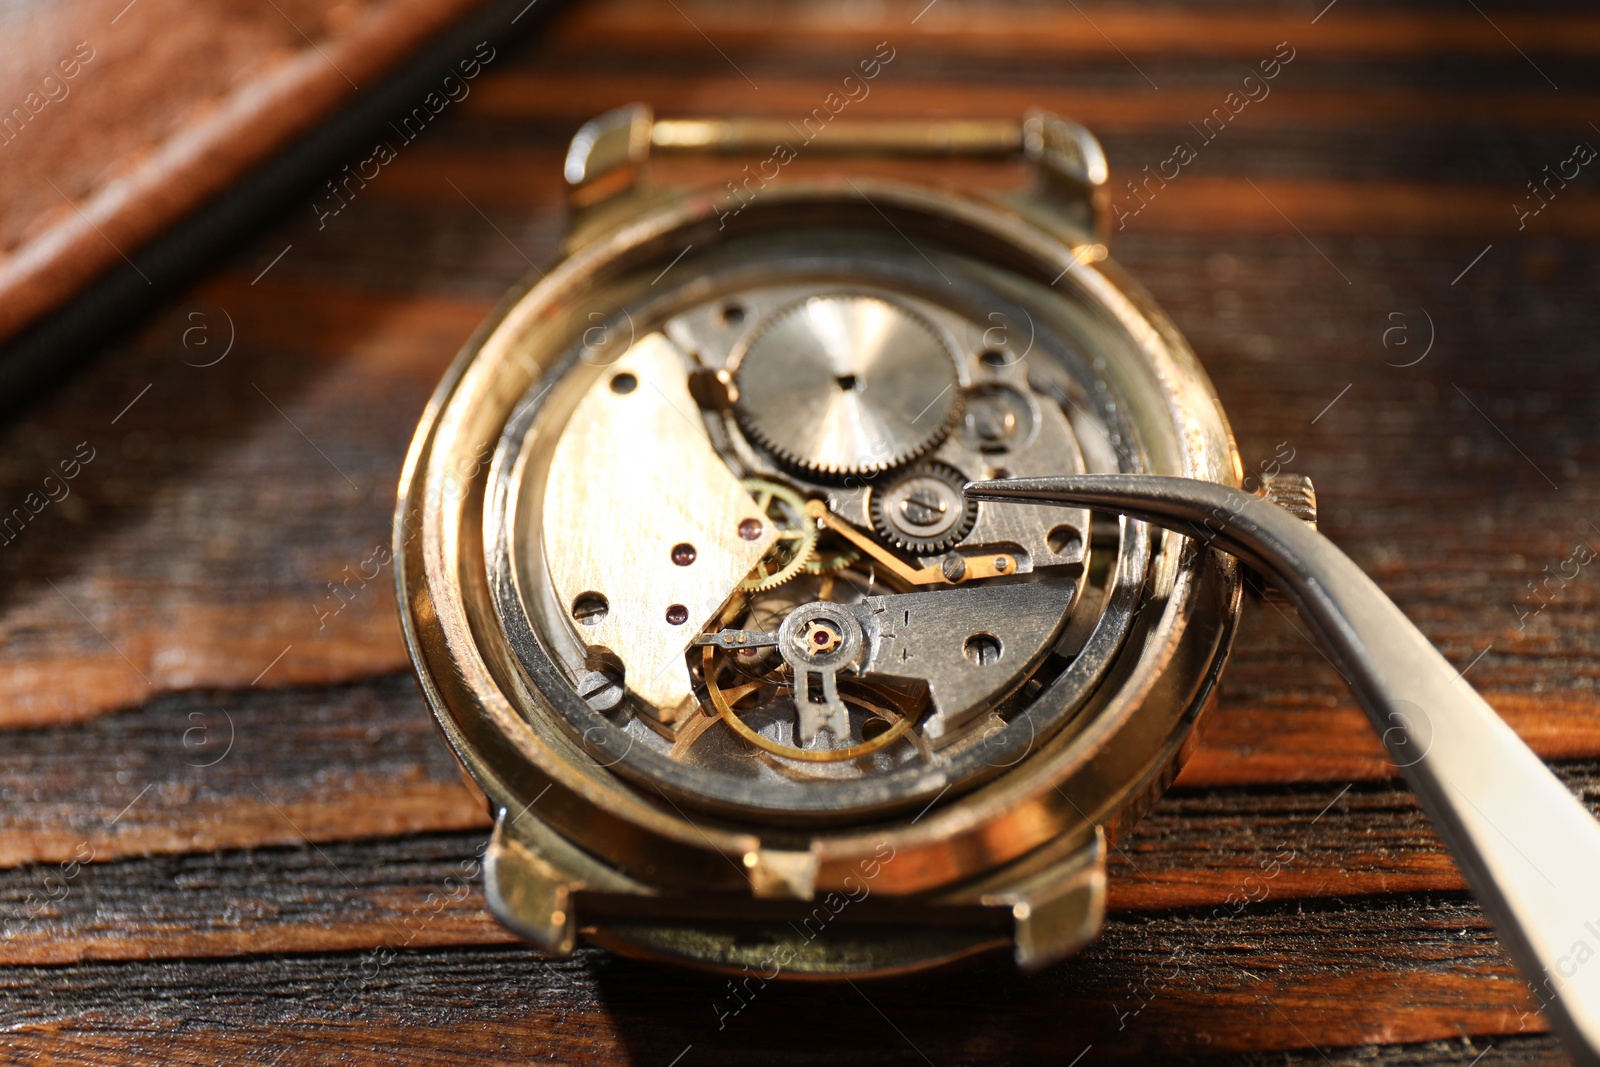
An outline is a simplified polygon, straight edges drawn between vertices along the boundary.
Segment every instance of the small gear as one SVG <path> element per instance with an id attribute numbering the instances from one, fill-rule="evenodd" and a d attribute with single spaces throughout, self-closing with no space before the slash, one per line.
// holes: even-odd
<path id="1" fill-rule="evenodd" d="M 861 557 L 860 551 L 853 546 L 846 545 L 835 549 L 824 550 L 820 548 L 814 549 L 812 555 L 804 562 L 802 570 L 807 574 L 817 576 L 833 574 L 846 569 L 856 563 Z"/>
<path id="2" fill-rule="evenodd" d="M 922 556 L 937 555 L 955 546 L 971 533 L 978 515 L 978 502 L 965 497 L 961 490 L 968 478 L 955 467 L 937 460 L 930 460 L 917 465 L 886 486 L 872 488 L 868 503 L 869 516 L 877 533 L 895 547 Z"/>
<path id="3" fill-rule="evenodd" d="M 787 582 L 801 572 L 814 553 L 818 535 L 817 525 L 807 511 L 804 497 L 785 485 L 758 478 L 745 478 L 740 483 L 756 501 L 761 512 L 774 522 L 779 531 L 778 541 L 768 555 L 740 585 L 740 589 L 747 592 L 760 592 L 772 589 Z"/>
<path id="4" fill-rule="evenodd" d="M 954 352 L 935 326 L 903 305 L 871 295 L 845 293 L 813 296 L 775 312 L 759 325 L 737 360 L 735 414 L 744 433 L 790 469 L 821 477 L 871 476 L 915 460 L 937 446 L 951 430 L 960 413 L 962 400 Z"/>

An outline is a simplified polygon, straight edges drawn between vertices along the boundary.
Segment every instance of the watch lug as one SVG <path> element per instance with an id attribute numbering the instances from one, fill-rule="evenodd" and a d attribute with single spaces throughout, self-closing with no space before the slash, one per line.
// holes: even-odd
<path id="1" fill-rule="evenodd" d="M 1097 937 L 1104 924 L 1106 883 L 1106 840 L 1103 828 L 1096 827 L 1093 838 L 1080 850 L 1013 888 L 984 898 L 985 905 L 1010 907 L 1014 922 L 1014 957 L 1019 969 L 1034 972 L 1073 954 Z"/>
<path id="2" fill-rule="evenodd" d="M 1104 243 L 1109 233 L 1109 195 L 1106 188 L 1109 172 L 1104 150 L 1092 133 L 1081 124 L 1044 111 L 1032 110 L 1024 117 L 1022 143 L 1024 156 L 1033 166 L 1035 177 L 1032 189 L 1013 200 L 1016 206 L 1030 214 L 1036 222 L 1051 229 Z"/>
<path id="3" fill-rule="evenodd" d="M 580 895 L 606 894 L 621 897 L 654 897 L 660 892 L 578 848 L 531 808 L 544 794 L 543 789 L 528 803 L 515 800 L 519 813 L 511 816 L 509 807 L 495 805 L 495 824 L 483 861 L 484 887 L 488 907 L 498 920 L 549 954 L 568 955 L 573 949 L 579 924 L 576 913 Z"/>
<path id="4" fill-rule="evenodd" d="M 752 895 L 757 898 L 810 901 L 815 894 L 819 863 L 817 854 L 813 852 L 789 851 L 763 848 L 746 854 L 744 859 L 751 885 Z"/>
<path id="5" fill-rule="evenodd" d="M 653 207 L 682 195 L 684 190 L 661 189 L 649 180 L 648 172 L 656 123 L 652 109 L 644 103 L 632 103 L 605 113 L 585 123 L 570 141 L 562 170 L 568 193 L 569 215 L 563 248 L 567 256 L 598 238 L 615 231 Z"/>
<path id="6" fill-rule="evenodd" d="M 582 885 L 560 870 L 537 851 L 534 845 L 510 830 L 507 809 L 500 809 L 484 861 L 485 894 L 489 908 L 498 920 L 545 952 L 557 956 L 570 955 L 576 943 L 576 926 L 571 897 Z"/>
<path id="7" fill-rule="evenodd" d="M 648 161 L 654 120 L 653 111 L 647 104 L 633 103 L 605 113 L 585 123 L 570 141 L 563 168 L 565 181 L 575 197 L 593 189 L 605 179 L 625 175 L 629 186 L 636 179 L 639 168 Z M 617 191 L 608 187 L 604 195 Z"/>

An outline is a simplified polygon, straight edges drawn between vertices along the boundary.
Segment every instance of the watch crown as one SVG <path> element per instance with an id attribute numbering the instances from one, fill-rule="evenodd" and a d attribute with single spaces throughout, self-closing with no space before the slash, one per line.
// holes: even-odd
<path id="1" fill-rule="evenodd" d="M 1256 495 L 1276 505 L 1314 529 L 1317 527 L 1317 506 L 1315 490 L 1310 477 L 1285 471 L 1273 474 L 1263 474 Z M 1246 569 L 1246 586 L 1264 601 L 1282 607 L 1292 606 L 1292 602 L 1277 587 L 1262 579 L 1259 573 Z"/>
<path id="2" fill-rule="evenodd" d="M 1317 527 L 1317 503 L 1315 490 L 1310 477 L 1294 473 L 1283 472 L 1262 475 L 1262 487 L 1256 495 L 1282 508 L 1314 529 Z"/>

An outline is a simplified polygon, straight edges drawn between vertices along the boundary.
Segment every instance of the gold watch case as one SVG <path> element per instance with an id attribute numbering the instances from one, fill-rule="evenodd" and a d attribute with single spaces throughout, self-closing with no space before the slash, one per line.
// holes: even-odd
<path id="1" fill-rule="evenodd" d="M 1236 564 L 1190 540 L 1109 515 L 1068 517 L 1082 539 L 1046 568 L 1036 541 L 960 555 L 933 536 L 890 546 L 880 532 L 885 498 L 923 519 L 948 506 L 934 480 L 890 494 L 871 467 L 844 475 L 772 460 L 812 523 L 774 489 L 746 500 L 708 458 L 747 431 L 792 432 L 798 417 L 781 401 L 757 408 L 762 383 L 745 363 L 786 308 L 894 326 L 900 351 L 926 326 L 953 350 L 961 400 L 943 438 L 902 417 L 881 463 L 950 479 L 930 465 L 959 447 L 961 413 L 1011 381 L 1071 434 L 1030 461 L 1072 470 L 1146 472 L 1240 484 L 1240 459 L 1215 393 L 1191 350 L 1149 298 L 1106 258 L 1102 151 L 1083 127 L 1044 113 L 1011 122 L 843 123 L 805 151 L 847 156 L 836 174 L 710 187 L 664 182 L 654 170 L 664 155 L 766 154 L 794 131 L 756 120 L 658 120 L 638 104 L 588 123 L 565 162 L 575 215 L 560 258 L 507 296 L 461 351 L 427 407 L 404 466 L 395 520 L 398 596 L 406 639 L 427 701 L 464 771 L 486 796 L 495 823 L 485 862 L 487 903 L 503 923 L 548 953 L 569 953 L 581 939 L 631 955 L 793 979 L 893 974 L 1001 951 L 1029 970 L 1068 956 L 1095 936 L 1103 921 L 1105 849 L 1177 775 L 1231 646 L 1242 592 Z M 991 598 L 1056 596 L 1059 618 L 1038 651 L 985 700 L 939 721 L 947 736 L 922 737 L 946 711 L 886 713 L 905 755 L 834 759 L 823 771 L 795 761 L 806 713 L 792 678 L 799 726 L 773 727 L 736 760 L 725 754 L 757 730 L 719 703 L 713 663 L 748 631 L 716 629 L 739 601 L 727 581 L 757 586 L 800 558 L 778 550 L 822 530 L 886 582 L 882 603 L 957 605 L 976 620 Z M 940 157 L 1014 159 L 1032 176 L 1025 189 L 981 192 L 870 174 L 869 160 Z M 584 627 L 598 621 L 634 647 L 624 675 L 584 646 Z M 671 595 L 667 624 L 634 625 L 633 606 Z M 748 296 L 749 314 L 693 332 L 706 313 Z M 691 731 L 727 736 L 700 763 L 675 758 L 696 743 Z M 1007 473 L 983 441 L 969 450 L 987 478 Z M 718 542 L 664 549 L 680 523 Z M 725 327 L 724 365 L 694 349 Z M 781 377 L 801 358 L 792 346 L 765 358 Z M 567 603 L 583 584 L 606 583 L 601 600 Z M 879 510 L 844 518 L 852 492 Z M 624 391 L 638 407 L 607 408 Z"/>

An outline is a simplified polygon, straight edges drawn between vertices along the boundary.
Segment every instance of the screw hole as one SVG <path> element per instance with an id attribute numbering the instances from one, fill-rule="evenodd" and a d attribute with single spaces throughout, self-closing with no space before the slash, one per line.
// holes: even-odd
<path id="1" fill-rule="evenodd" d="M 1005 352 L 995 349 L 987 349 L 979 354 L 978 358 L 981 364 L 992 369 L 1004 368 L 1013 362 Z"/>
<path id="2" fill-rule="evenodd" d="M 742 305 L 735 303 L 728 303 L 721 308 L 721 316 L 724 323 L 731 326 L 740 324 L 746 319 L 746 311 Z"/>
<path id="3" fill-rule="evenodd" d="M 637 388 L 638 380 L 632 373 L 623 372 L 616 375 L 611 379 L 610 388 L 614 393 L 625 395 L 633 392 Z"/>
<path id="4" fill-rule="evenodd" d="M 886 720 L 878 718 L 873 718 L 866 721 L 861 728 L 861 734 L 864 741 L 872 741 L 883 735 L 891 728 L 891 724 Z"/>
<path id="5" fill-rule="evenodd" d="M 851 374 L 837 376 L 835 380 L 838 387 L 841 391 L 854 391 L 858 386 L 859 379 L 857 375 Z"/>
<path id="6" fill-rule="evenodd" d="M 998 661 L 1001 657 L 1003 649 L 1000 641 L 996 636 L 986 633 L 977 633 L 970 636 L 964 644 L 964 654 L 969 661 L 980 666 L 990 665 Z"/>
<path id="7" fill-rule="evenodd" d="M 586 592 L 579 595 L 574 601 L 572 608 L 573 619 L 586 626 L 596 626 L 605 618 L 609 611 L 609 604 L 607 598 L 598 592 Z"/>
<path id="8" fill-rule="evenodd" d="M 1052 552 L 1058 556 L 1074 554 L 1082 548 L 1082 539 L 1079 532 L 1075 527 L 1063 524 L 1055 526 L 1048 532 L 1047 542 Z"/>

